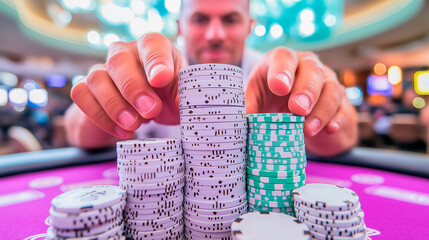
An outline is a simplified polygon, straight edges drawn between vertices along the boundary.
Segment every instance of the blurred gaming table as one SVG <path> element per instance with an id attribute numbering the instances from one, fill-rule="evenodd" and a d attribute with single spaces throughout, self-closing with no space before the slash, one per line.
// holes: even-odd
<path id="1" fill-rule="evenodd" d="M 321 158 L 314 156 L 308 156 L 309 160 L 307 168 L 307 182 L 319 182 L 340 185 L 354 190 L 359 195 L 370 239 L 429 239 L 429 159 L 426 155 L 414 154 L 403 152 L 361 148 L 355 148 L 354 150 L 336 158 Z M 63 148 L 30 153 L 13 154 L 0 157 L 0 239 L 26 239 L 30 240 L 44 239 L 46 230 L 49 224 L 49 209 L 52 198 L 66 191 L 85 186 L 94 185 L 118 185 L 118 179 L 114 149 L 106 149 L 95 151 L 86 151 L 76 148 Z"/>

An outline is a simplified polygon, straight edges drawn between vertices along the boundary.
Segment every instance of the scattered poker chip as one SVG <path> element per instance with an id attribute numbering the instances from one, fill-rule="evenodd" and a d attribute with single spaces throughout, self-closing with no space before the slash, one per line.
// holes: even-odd
<path id="1" fill-rule="evenodd" d="M 269 141 L 261 140 L 263 141 L 249 139 L 248 142 L 248 144 L 255 146 L 268 147 L 288 147 L 299 146 L 304 145 L 304 141 L 297 141 L 299 140 L 291 141 Z"/>
<path id="2" fill-rule="evenodd" d="M 305 169 L 301 169 L 286 171 L 287 170 L 284 171 L 262 170 L 255 168 L 249 167 L 248 165 L 247 170 L 247 172 L 251 174 L 256 176 L 267 177 L 280 178 L 284 178 L 302 175 L 305 174 Z"/>
<path id="3" fill-rule="evenodd" d="M 368 239 L 367 236 L 366 231 L 359 232 L 359 233 L 352 236 L 338 236 L 322 234 L 317 232 L 312 231 L 311 233 L 312 235 L 312 239 L 323 240 L 329 239 L 332 240 L 363 240 Z"/>
<path id="4" fill-rule="evenodd" d="M 351 227 L 344 228 L 340 227 L 333 227 L 323 226 L 316 224 L 306 224 L 312 232 L 319 233 L 331 236 L 346 236 L 353 237 L 353 236 L 365 231 L 364 224 L 363 222 L 359 224 L 359 225 Z"/>
<path id="5" fill-rule="evenodd" d="M 304 125 L 303 123 L 267 123 L 251 122 L 253 123 L 249 123 L 249 128 L 254 129 L 265 129 L 280 130 L 303 129 Z"/>
<path id="6" fill-rule="evenodd" d="M 289 190 L 297 188 L 303 186 L 305 183 L 305 181 L 293 183 L 275 184 L 277 183 L 265 183 L 253 180 L 253 179 L 248 178 L 248 182 L 247 180 L 248 185 L 252 186 L 252 187 L 265 189 L 272 190 Z"/>
<path id="7" fill-rule="evenodd" d="M 299 203 L 305 206 L 317 209 L 325 210 L 340 211 L 355 209 L 359 202 L 359 198 L 357 194 L 353 191 L 349 189 L 335 185 L 318 183 L 311 183 L 293 191 L 294 201 Z"/>
<path id="8" fill-rule="evenodd" d="M 253 162 L 249 159 L 248 162 L 248 166 L 252 168 L 253 169 L 255 169 L 263 171 L 294 171 L 298 170 L 305 171 L 307 164 L 307 162 L 298 163 L 294 164 L 269 164 Z"/>
<path id="9" fill-rule="evenodd" d="M 305 121 L 305 117 L 295 115 L 291 113 L 270 113 L 266 114 L 250 114 L 248 115 L 248 119 L 250 123 L 256 122 L 263 123 L 263 122 L 268 123 L 282 122 L 283 123 L 303 122 Z"/>
<path id="10" fill-rule="evenodd" d="M 51 203 L 52 207 L 56 212 L 71 213 L 78 213 L 84 211 L 88 211 L 100 209 L 104 208 L 120 203 L 125 200 L 126 196 L 126 191 L 116 186 L 104 185 L 94 186 L 76 189 L 59 195 L 53 199 Z"/>
<path id="11" fill-rule="evenodd" d="M 304 141 L 304 136 L 302 133 L 296 134 L 276 135 L 261 134 L 249 133 L 249 140 L 266 141 L 276 142 L 276 141 L 280 142 L 285 141 Z"/>
<path id="12" fill-rule="evenodd" d="M 51 226 L 47 229 L 47 235 L 46 239 L 51 240 L 79 240 L 83 240 L 102 239 L 106 239 L 113 238 L 117 239 L 121 237 L 122 233 L 123 225 L 119 225 L 99 234 L 89 236 L 81 237 L 63 237 L 56 235 L 55 230 L 55 228 Z"/>
<path id="13" fill-rule="evenodd" d="M 295 218 L 284 214 L 269 212 L 266 213 L 254 212 L 252 213 L 248 213 L 241 216 L 234 221 L 231 226 L 231 231 L 234 239 L 239 240 L 263 240 L 268 239 L 273 240 L 282 239 L 280 240 L 291 239 L 297 240 L 304 239 L 310 239 L 310 233 L 308 227 L 304 224 L 300 222 Z"/>

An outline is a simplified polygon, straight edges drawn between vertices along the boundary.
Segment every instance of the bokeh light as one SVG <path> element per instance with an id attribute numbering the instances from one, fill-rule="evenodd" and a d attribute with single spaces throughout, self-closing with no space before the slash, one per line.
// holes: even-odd
<path id="1" fill-rule="evenodd" d="M 374 73 L 378 75 L 384 75 L 386 73 L 387 69 L 386 65 L 382 63 L 376 63 L 374 66 Z"/>
<path id="2" fill-rule="evenodd" d="M 416 97 L 414 98 L 412 103 L 415 108 L 419 109 L 424 108 L 426 104 L 424 99 L 420 97 Z"/>
<path id="3" fill-rule="evenodd" d="M 422 95 L 429 95 L 429 71 L 419 71 L 414 74 L 414 85 L 416 93 Z"/>
<path id="4" fill-rule="evenodd" d="M 389 67 L 388 72 L 388 79 L 391 84 L 396 85 L 402 82 L 402 72 L 400 67 L 394 65 L 394 66 Z"/>
<path id="5" fill-rule="evenodd" d="M 27 104 L 28 100 L 28 93 L 25 89 L 21 88 L 14 88 L 9 91 L 9 101 L 13 104 L 17 106 L 23 106 Z"/>

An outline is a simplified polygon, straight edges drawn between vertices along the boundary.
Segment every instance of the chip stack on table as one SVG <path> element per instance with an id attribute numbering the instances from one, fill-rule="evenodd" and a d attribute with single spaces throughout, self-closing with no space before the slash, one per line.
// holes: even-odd
<path id="1" fill-rule="evenodd" d="M 318 183 L 307 184 L 297 189 L 293 190 L 293 196 L 297 218 L 306 224 L 310 230 L 313 239 L 354 240 L 366 239 L 366 227 L 364 221 L 364 214 L 361 208 L 358 195 L 352 190 L 342 187 L 334 185 Z"/>
<path id="2" fill-rule="evenodd" d="M 52 200 L 50 212 L 50 220 L 51 226 L 48 228 L 46 240 L 69 239 L 126 239 L 123 235 L 123 212 L 126 202 L 126 191 L 116 186 L 103 186 L 94 186 L 76 189 L 59 195 Z"/>
<path id="3" fill-rule="evenodd" d="M 120 180 L 119 181 L 120 187 L 127 190 L 127 201 L 124 212 L 125 222 L 124 228 L 127 238 L 136 240 L 145 239 L 182 239 L 184 226 L 183 221 L 183 189 L 185 181 L 184 176 L 184 161 L 182 151 L 181 139 L 176 138 L 161 138 L 157 139 L 130 140 L 117 142 L 117 163 Z"/>
<path id="4" fill-rule="evenodd" d="M 243 215 L 236 219 L 231 226 L 232 236 L 234 240 L 303 240 L 310 239 L 310 233 L 308 227 L 303 223 L 299 221 L 294 217 L 279 213 L 271 212 L 251 212 Z"/>
<path id="5" fill-rule="evenodd" d="M 279 212 L 294 216 L 294 211 L 292 197 L 292 190 L 303 185 L 305 182 L 306 173 L 305 169 L 307 164 L 304 140 L 303 126 L 305 118 L 291 113 L 262 113 L 258 114 L 248 114 L 248 120 L 249 122 L 247 156 L 247 183 L 249 210 L 251 212 L 257 211 L 266 212 Z"/>
<path id="6" fill-rule="evenodd" d="M 247 123 L 244 99 L 242 70 L 236 66 L 221 64 L 201 64 L 182 68 L 179 72 L 179 101 L 182 141 L 184 152 L 186 169 L 185 174 L 186 178 L 185 195 L 185 235 L 190 239 L 230 239 L 231 233 L 230 228 L 233 221 L 247 210 L 245 172 L 246 167 L 245 162 L 247 131 Z"/>

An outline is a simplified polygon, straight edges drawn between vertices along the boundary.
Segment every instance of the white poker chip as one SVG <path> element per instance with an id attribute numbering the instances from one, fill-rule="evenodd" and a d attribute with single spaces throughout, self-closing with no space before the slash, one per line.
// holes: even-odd
<path id="1" fill-rule="evenodd" d="M 214 123 L 208 123 L 210 124 L 203 123 L 185 124 L 181 124 L 180 126 L 181 130 L 206 130 L 225 129 L 245 128 L 247 128 L 247 121 L 242 121 L 240 122 L 234 122 Z"/>
<path id="2" fill-rule="evenodd" d="M 308 222 L 315 224 L 322 225 L 320 226 L 335 227 L 348 228 L 352 227 L 357 226 L 364 222 L 364 212 L 361 210 L 356 216 L 346 220 L 338 220 L 322 218 L 316 217 L 310 214 L 307 214 L 298 210 L 296 210 L 296 216 L 302 221 L 307 223 Z"/>
<path id="3" fill-rule="evenodd" d="M 299 203 L 305 206 L 317 209 L 338 211 L 349 210 L 356 208 L 359 202 L 359 198 L 357 194 L 352 190 L 339 186 L 329 184 L 315 183 L 310 183 L 298 188 L 293 191 L 293 195 L 294 201 Z"/>
<path id="4" fill-rule="evenodd" d="M 188 239 L 194 239 L 198 240 L 211 239 L 218 239 L 227 240 L 231 239 L 231 231 L 217 232 L 208 232 L 200 231 L 188 228 L 185 228 L 185 235 L 186 235 Z"/>
<path id="5" fill-rule="evenodd" d="M 180 116 L 210 115 L 233 115 L 246 114 L 246 110 L 245 107 L 236 107 L 230 106 L 232 107 L 207 107 L 189 108 L 180 110 Z"/>
<path id="6" fill-rule="evenodd" d="M 231 231 L 234 239 L 241 240 L 264 240 L 268 239 L 273 240 L 284 240 L 288 239 L 299 240 L 310 239 L 310 232 L 307 226 L 293 217 L 284 214 L 269 212 L 264 213 L 258 212 L 251 213 L 248 213 L 241 216 L 234 221 L 231 226 Z"/>
<path id="7" fill-rule="evenodd" d="M 59 195 L 52 200 L 51 204 L 53 208 L 56 212 L 71 213 L 77 213 L 87 211 L 95 210 L 105 208 L 125 201 L 126 195 L 126 191 L 116 186 L 104 185 L 94 186 L 76 189 Z"/>
<path id="8" fill-rule="evenodd" d="M 216 63 L 205 63 L 203 64 L 196 64 L 187 66 L 180 69 L 179 74 L 180 75 L 191 72 L 200 71 L 205 71 L 218 70 L 234 72 L 241 74 L 243 73 L 243 71 L 240 67 L 228 64 Z"/>

